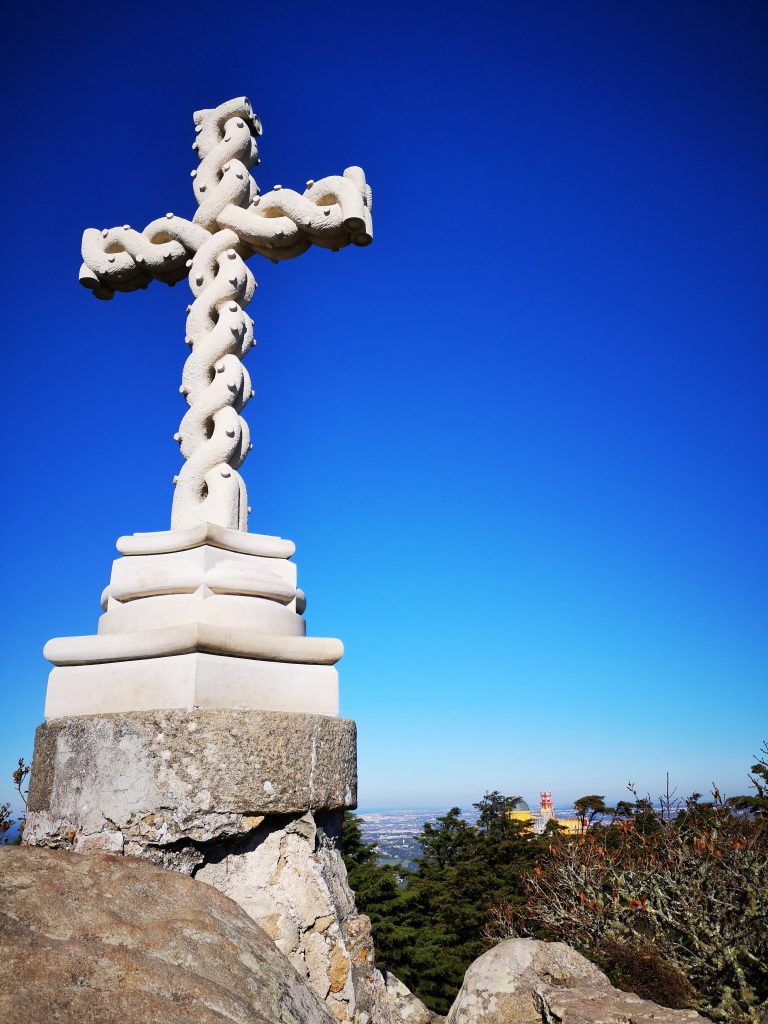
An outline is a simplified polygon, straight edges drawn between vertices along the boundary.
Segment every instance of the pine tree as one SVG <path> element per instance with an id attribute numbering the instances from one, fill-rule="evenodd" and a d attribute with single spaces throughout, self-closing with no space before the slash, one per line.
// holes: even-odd
<path id="1" fill-rule="evenodd" d="M 529 825 L 511 819 L 508 813 L 520 799 L 492 792 L 475 805 L 479 815 L 475 825 L 466 822 L 459 807 L 451 808 L 444 816 L 426 824 L 418 838 L 422 853 L 413 872 L 375 864 L 375 850 L 363 844 L 356 818 L 346 824 L 348 872 L 361 910 L 371 917 L 378 962 L 390 970 L 437 1013 L 447 1014 L 469 964 L 487 948 L 482 934 L 491 907 L 501 899 L 509 903 L 523 901 L 523 876 L 534 867 L 543 845 L 532 833 Z"/>

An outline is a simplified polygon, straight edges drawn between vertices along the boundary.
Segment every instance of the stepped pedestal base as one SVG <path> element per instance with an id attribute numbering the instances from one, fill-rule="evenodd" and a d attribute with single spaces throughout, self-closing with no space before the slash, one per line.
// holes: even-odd
<path id="1" fill-rule="evenodd" d="M 120 538 L 117 545 L 123 556 L 113 563 L 110 583 L 102 596 L 102 614 L 96 635 L 58 638 L 49 641 L 43 653 L 56 666 L 50 674 L 45 713 L 46 719 L 175 708 L 243 709 L 338 715 L 338 677 L 334 666 L 344 652 L 340 640 L 307 636 L 303 615 L 307 599 L 296 583 L 296 566 L 289 560 L 296 549 L 290 541 L 205 525 L 184 531 L 171 531 Z"/>

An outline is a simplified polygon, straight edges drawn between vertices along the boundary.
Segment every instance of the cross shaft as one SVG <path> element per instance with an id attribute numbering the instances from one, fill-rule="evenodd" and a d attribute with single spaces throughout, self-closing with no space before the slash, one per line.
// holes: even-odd
<path id="1" fill-rule="evenodd" d="M 252 395 L 250 378 L 241 361 L 253 344 L 253 321 L 244 311 L 257 285 L 245 262 L 254 252 L 276 262 L 300 255 L 314 244 L 334 251 L 349 244 L 364 246 L 372 241 L 371 191 L 361 167 L 349 167 L 341 175 L 308 182 L 304 194 L 276 186 L 263 197 L 249 169 L 259 163 L 257 141 L 262 126 L 244 96 L 194 114 L 199 167 L 191 172 L 198 208 L 192 221 L 168 213 L 138 232 L 127 226 L 103 230 L 87 229 L 83 234 L 80 282 L 98 298 L 111 299 L 116 291 L 131 291 L 145 287 L 154 279 L 173 285 L 187 276 L 195 299 L 188 309 L 186 340 L 192 349 L 184 367 L 180 390 L 190 406 L 175 437 L 186 461 L 177 478 L 170 528 L 182 529 L 205 522 L 246 532 L 248 512 L 245 484 L 237 471 L 251 446 L 248 427 L 240 413 Z"/>

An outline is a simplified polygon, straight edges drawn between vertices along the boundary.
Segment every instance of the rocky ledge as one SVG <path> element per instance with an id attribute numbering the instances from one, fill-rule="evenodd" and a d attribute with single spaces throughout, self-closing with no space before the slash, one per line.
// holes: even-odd
<path id="1" fill-rule="evenodd" d="M 706 1021 L 696 1011 L 667 1009 L 632 994 L 615 989 L 601 971 L 565 943 L 510 938 L 491 949 L 476 960 L 467 971 L 462 987 L 448 1015 L 446 1024 L 693 1024 Z"/>
<path id="2" fill-rule="evenodd" d="M 100 854 L 82 856 L 55 850 L 5 847 L 0 852 L 0 1021 L 78 1022 L 85 1024 L 271 1024 L 329 1024 L 333 1019 L 265 932 L 239 907 L 212 887 L 139 860 Z"/>

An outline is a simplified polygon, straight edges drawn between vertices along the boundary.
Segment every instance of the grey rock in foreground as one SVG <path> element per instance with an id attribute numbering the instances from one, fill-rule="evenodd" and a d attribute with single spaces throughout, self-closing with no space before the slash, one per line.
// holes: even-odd
<path id="1" fill-rule="evenodd" d="M 0 847 L 0 1021 L 76 1022 L 89 1024 L 323 1024 L 332 1020 L 314 993 L 306 986 L 266 934 L 235 903 L 207 885 L 138 860 L 98 854 L 84 856 L 56 850 Z"/>
<path id="2" fill-rule="evenodd" d="M 689 1024 L 706 1020 L 694 1011 L 668 1009 L 612 987 L 605 975 L 583 957 L 564 943 L 549 943 L 531 939 L 508 939 L 479 957 L 468 969 L 461 989 L 447 1017 L 447 1024 Z"/>
<path id="3" fill-rule="evenodd" d="M 379 1019 L 387 1023 L 391 1021 L 395 1024 L 438 1024 L 446 1019 L 433 1013 L 400 981 L 390 971 L 377 972 L 381 980 L 380 994 L 376 1003 L 378 1014 L 375 1019 L 378 1024 Z"/>
<path id="4" fill-rule="evenodd" d="M 325 811 L 279 820 L 270 815 L 246 837 L 208 847 L 194 877 L 209 883 L 237 902 L 251 917 L 262 925 L 301 976 L 322 999 L 335 1021 L 359 1024 L 431 1024 L 434 1015 L 391 974 L 383 975 L 375 966 L 370 919 L 357 911 L 338 843 L 342 823 L 340 811 Z"/>

